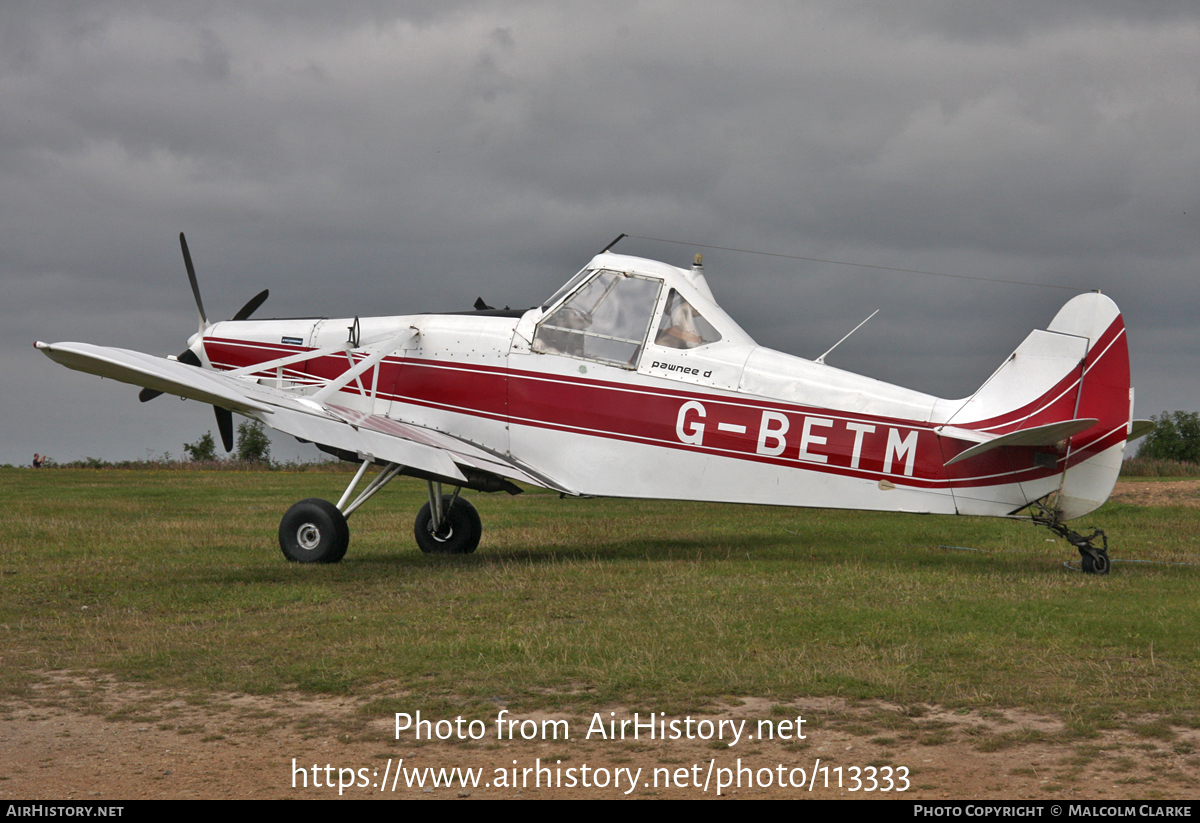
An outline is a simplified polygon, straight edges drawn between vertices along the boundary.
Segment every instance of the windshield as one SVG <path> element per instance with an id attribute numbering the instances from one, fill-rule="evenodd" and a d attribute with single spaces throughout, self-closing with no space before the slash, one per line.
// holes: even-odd
<path id="1" fill-rule="evenodd" d="M 549 298 L 542 304 L 542 309 L 544 310 L 555 304 L 565 295 L 574 289 L 584 278 L 592 273 L 591 270 L 585 269 L 578 273 L 565 284 L 561 287 Z"/>
<path id="2" fill-rule="evenodd" d="M 594 276 L 574 294 L 540 323 L 532 346 L 535 352 L 561 354 L 633 368 L 645 342 L 662 281 L 613 271 L 601 270 L 587 273 Z"/>

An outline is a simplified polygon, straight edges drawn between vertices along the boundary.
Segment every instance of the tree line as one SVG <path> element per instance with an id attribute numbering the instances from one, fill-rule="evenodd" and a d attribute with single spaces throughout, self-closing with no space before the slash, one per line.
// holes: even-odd
<path id="1" fill-rule="evenodd" d="M 1200 413 L 1183 411 L 1169 412 L 1151 418 L 1156 424 L 1156 429 L 1144 438 L 1137 453 L 1138 459 L 1168 460 L 1189 463 L 1200 463 Z"/>
<path id="2" fill-rule="evenodd" d="M 237 460 L 247 462 L 270 462 L 270 441 L 263 424 L 257 421 L 242 422 L 237 428 L 234 454 Z M 212 462 L 220 459 L 216 451 L 215 442 L 210 430 L 193 443 L 184 443 L 183 448 L 191 462 Z"/>

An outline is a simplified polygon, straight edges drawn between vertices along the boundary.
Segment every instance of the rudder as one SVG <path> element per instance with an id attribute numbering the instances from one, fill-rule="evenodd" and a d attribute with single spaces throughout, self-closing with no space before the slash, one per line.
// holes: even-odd
<path id="1" fill-rule="evenodd" d="M 1056 505 L 1059 519 L 1064 521 L 1084 516 L 1102 505 L 1111 493 L 1120 472 L 1132 416 L 1133 393 L 1131 388 L 1128 349 L 1123 319 L 1115 303 L 1097 292 L 1076 297 L 1060 310 L 1049 330 L 1088 337 L 1089 342 L 1078 399 L 1078 416 L 1095 418 L 1099 421 L 1095 426 L 1071 439 Z"/>

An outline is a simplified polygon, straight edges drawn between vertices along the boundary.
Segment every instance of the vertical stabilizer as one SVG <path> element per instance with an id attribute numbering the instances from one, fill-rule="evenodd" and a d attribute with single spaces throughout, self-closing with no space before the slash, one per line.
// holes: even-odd
<path id="1" fill-rule="evenodd" d="M 1122 316 L 1113 301 L 1097 292 L 1076 296 L 1060 310 L 1047 329 L 1032 332 L 981 388 L 955 411 L 940 432 L 957 443 L 943 445 L 947 466 L 961 466 L 964 474 L 980 471 L 970 466 L 972 456 L 1007 452 L 1008 470 L 1022 472 L 1018 501 L 1031 502 L 1057 490 L 1051 498 L 1057 520 L 1068 520 L 1085 515 L 1105 502 L 1119 474 L 1132 411 L 1128 356 Z M 968 494 L 956 490 L 960 511 L 969 511 Z"/>
<path id="2" fill-rule="evenodd" d="M 1069 444 L 1057 505 L 1060 520 L 1068 520 L 1086 515 L 1104 503 L 1113 489 L 1120 471 L 1132 414 L 1132 398 L 1127 342 L 1123 320 L 1115 304 L 1100 293 L 1091 293 L 1074 298 L 1058 313 L 1048 330 L 1087 337 L 1089 343 L 1079 392 L 1077 417 L 1092 417 L 1100 421 L 1092 429 L 1072 438 Z"/>

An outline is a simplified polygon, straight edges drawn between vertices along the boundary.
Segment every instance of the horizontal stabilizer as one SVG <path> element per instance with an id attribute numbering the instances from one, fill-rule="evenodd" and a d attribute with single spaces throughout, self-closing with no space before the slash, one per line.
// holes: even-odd
<path id="1" fill-rule="evenodd" d="M 1128 433 L 1126 440 L 1129 442 L 1140 438 L 1150 433 L 1156 428 L 1156 424 L 1153 420 L 1139 419 L 1131 420 L 1129 435 Z"/>
<path id="2" fill-rule="evenodd" d="M 971 447 L 952 458 L 943 465 L 947 466 L 975 457 L 1000 447 L 1026 447 L 1051 446 L 1067 438 L 1091 428 L 1099 422 L 1097 418 L 1082 418 L 1048 424 L 992 437 Z M 962 440 L 977 440 L 981 433 L 945 426 L 935 430 L 942 436 Z M 968 431 L 972 436 L 965 436 Z"/>

